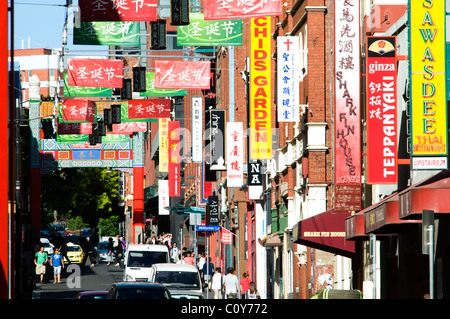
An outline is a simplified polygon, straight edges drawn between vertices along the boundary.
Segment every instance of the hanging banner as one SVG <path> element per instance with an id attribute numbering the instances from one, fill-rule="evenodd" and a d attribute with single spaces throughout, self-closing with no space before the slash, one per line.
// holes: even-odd
<path id="1" fill-rule="evenodd" d="M 155 60 L 155 89 L 210 89 L 210 61 L 167 61 Z"/>
<path id="2" fill-rule="evenodd" d="M 275 0 L 243 1 L 233 0 L 226 1 L 208 0 L 204 0 L 203 5 L 205 20 L 237 19 L 242 18 L 268 17 L 281 15 L 282 13 L 280 0 Z"/>
<path id="3" fill-rule="evenodd" d="M 448 1 L 420 1 L 416 2 L 410 1 L 409 5 L 410 13 L 410 47 L 415 49 L 410 51 L 409 62 L 411 73 L 410 96 L 412 129 L 411 136 L 411 156 L 434 156 L 447 155 L 448 151 L 447 141 L 448 133 L 446 78 L 446 21 L 445 6 Z"/>
<path id="4" fill-rule="evenodd" d="M 168 122 L 169 124 L 169 119 L 167 118 L 161 118 L 157 121 L 159 121 L 159 171 L 162 172 L 168 172 L 169 166 L 169 127 Z"/>
<path id="5" fill-rule="evenodd" d="M 335 3 L 335 47 L 334 51 L 335 55 L 335 126 L 335 183 L 338 185 L 353 185 L 361 183 L 361 160 L 360 119 L 360 44 L 359 7 L 359 1 L 353 0 L 337 0 Z"/>
<path id="6" fill-rule="evenodd" d="M 180 125 L 179 121 L 169 121 L 168 124 L 169 138 L 168 136 L 169 150 L 169 196 L 177 197 L 180 196 L 180 148 Z"/>
<path id="7" fill-rule="evenodd" d="M 227 167 L 227 187 L 240 187 L 243 185 L 244 177 L 243 167 L 244 165 L 244 153 L 243 130 L 243 122 L 227 122 L 226 131 L 226 151 L 227 161 L 226 159 Z"/>
<path id="8" fill-rule="evenodd" d="M 57 130 L 58 134 L 92 134 L 92 123 L 63 123 L 59 121 L 58 123 Z"/>
<path id="9" fill-rule="evenodd" d="M 206 224 L 209 225 L 219 225 L 219 201 L 218 196 L 213 195 L 208 197 L 207 211 L 208 215 L 207 214 Z"/>
<path id="10" fill-rule="evenodd" d="M 367 61 L 366 71 L 367 113 L 366 117 L 367 129 L 367 183 L 372 184 L 397 184 L 397 167 L 398 163 L 397 156 L 398 143 L 397 124 L 397 90 L 396 75 L 397 71 L 396 64 L 396 38 L 383 36 L 378 37 L 370 36 L 366 40 L 367 46 L 366 57 Z"/>
<path id="11" fill-rule="evenodd" d="M 206 151 L 209 152 L 209 170 L 226 170 L 225 161 L 225 110 L 212 109 L 207 112 L 206 116 L 205 131 L 206 139 L 205 143 Z"/>
<path id="12" fill-rule="evenodd" d="M 113 130 L 112 134 L 128 134 L 128 135 L 132 134 L 136 132 L 146 132 L 147 130 L 147 123 L 145 122 L 123 122 L 119 124 L 112 124 Z"/>
<path id="13" fill-rule="evenodd" d="M 57 139 L 58 144 L 82 144 L 86 143 L 89 144 L 89 134 L 57 134 Z M 112 144 L 121 143 L 125 144 L 130 143 L 129 135 L 119 134 L 108 134 L 102 137 L 102 144 L 98 145 Z"/>
<path id="14" fill-rule="evenodd" d="M 270 18 L 257 18 L 251 20 L 251 45 L 250 76 L 251 80 L 250 87 L 250 130 L 249 134 L 250 142 L 250 158 L 255 159 L 271 159 L 272 140 L 271 133 L 271 104 L 272 102 L 271 91 L 271 25 Z"/>
<path id="15" fill-rule="evenodd" d="M 170 207 L 169 186 L 169 181 L 167 180 L 159 180 L 158 183 L 158 209 L 159 215 L 168 215 L 170 214 L 169 205 Z"/>
<path id="16" fill-rule="evenodd" d="M 202 162 L 203 132 L 203 115 L 202 117 L 203 110 L 202 97 L 193 97 L 192 100 L 192 162 Z"/>
<path id="17" fill-rule="evenodd" d="M 242 20 L 240 19 L 235 20 L 211 21 L 205 21 L 203 13 L 190 13 L 189 21 L 190 21 L 189 25 L 182 25 L 177 27 L 177 46 L 242 46 L 243 42 Z"/>
<path id="18" fill-rule="evenodd" d="M 94 22 L 81 22 L 79 28 L 74 26 L 73 44 L 82 45 L 101 45 L 124 46 L 140 46 L 140 27 L 139 22 L 130 22 L 126 21 L 114 22 L 92 21 Z"/>
<path id="19" fill-rule="evenodd" d="M 278 92 L 277 97 L 277 106 L 278 122 L 296 122 L 300 121 L 300 113 L 299 106 L 300 102 L 299 95 L 300 95 L 299 90 L 300 86 L 299 82 L 301 69 L 300 64 L 299 37 L 297 36 L 277 36 L 277 62 L 277 88 Z"/>
<path id="20" fill-rule="evenodd" d="M 111 97 L 112 95 L 112 88 L 91 87 L 73 86 L 69 86 L 68 83 L 68 77 L 67 73 L 64 73 L 64 97 Z"/>
<path id="21" fill-rule="evenodd" d="M 137 99 L 133 100 L 128 100 L 128 117 L 131 119 L 160 118 L 169 118 L 171 109 L 171 99 Z"/>
<path id="22" fill-rule="evenodd" d="M 179 89 L 155 89 L 155 72 L 146 72 L 146 91 L 144 92 L 140 92 L 140 96 L 143 97 L 159 97 L 180 96 L 187 96 L 187 90 Z"/>
<path id="23" fill-rule="evenodd" d="M 79 0 L 78 4 L 80 11 L 80 18 L 81 22 L 92 21 L 157 21 L 157 0 L 135 0 L 131 1 L 121 0 Z"/>
<path id="24" fill-rule="evenodd" d="M 99 87 L 118 88 L 122 88 L 123 72 L 123 60 L 95 59 L 78 59 L 74 58 L 69 60 L 68 67 L 68 85 L 71 86 Z"/>
<path id="25" fill-rule="evenodd" d="M 60 121 L 65 122 L 91 122 L 91 123 L 95 121 L 95 103 L 89 100 L 85 100 L 79 99 L 76 100 L 72 99 L 63 101 L 60 105 L 59 112 L 59 117 Z"/>

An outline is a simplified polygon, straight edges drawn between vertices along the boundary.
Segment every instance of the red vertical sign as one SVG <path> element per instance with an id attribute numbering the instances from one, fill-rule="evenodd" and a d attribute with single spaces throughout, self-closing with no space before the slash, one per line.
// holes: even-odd
<path id="1" fill-rule="evenodd" d="M 168 126 L 169 134 L 169 169 L 168 167 L 169 175 L 169 196 L 173 196 L 175 197 L 180 196 L 180 142 L 180 126 L 179 121 L 169 121 L 169 128 Z"/>
<path id="2" fill-rule="evenodd" d="M 370 184 L 397 184 L 397 147 L 397 107 L 396 62 L 396 42 L 395 37 L 367 37 L 367 68 L 366 72 L 367 84 L 367 112 L 366 116 L 367 122 L 367 182 Z"/>

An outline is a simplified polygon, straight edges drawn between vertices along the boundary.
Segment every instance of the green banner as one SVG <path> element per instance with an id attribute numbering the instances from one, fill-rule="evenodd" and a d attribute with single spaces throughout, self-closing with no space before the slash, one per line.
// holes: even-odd
<path id="1" fill-rule="evenodd" d="M 87 134 L 60 134 L 62 135 L 57 135 L 57 139 L 58 143 L 63 144 L 77 144 L 87 142 L 89 142 L 89 135 Z M 102 144 L 111 143 L 128 143 L 129 141 L 129 135 L 121 134 L 106 134 L 108 135 L 102 137 Z"/>
<path id="2" fill-rule="evenodd" d="M 111 97 L 112 95 L 112 88 L 85 87 L 73 86 L 69 86 L 67 80 L 68 78 L 67 71 L 64 75 L 64 97 Z"/>
<path id="3" fill-rule="evenodd" d="M 156 89 L 154 88 L 155 82 L 155 72 L 146 72 L 146 92 L 140 92 L 140 96 L 145 97 L 159 97 L 180 96 L 187 96 L 187 90 L 183 89 Z"/>
<path id="4" fill-rule="evenodd" d="M 190 13 L 190 24 L 188 25 L 177 27 L 177 45 L 182 46 L 242 46 L 243 42 L 242 19 L 230 20 L 209 20 L 205 21 L 204 18 L 203 13 Z"/>
<path id="5" fill-rule="evenodd" d="M 140 30 L 140 26 L 139 22 L 119 21 L 121 22 L 81 22 L 80 28 L 74 28 L 74 37 L 73 44 L 88 45 L 102 45 L 125 46 L 140 46 L 140 39 L 139 34 Z"/>

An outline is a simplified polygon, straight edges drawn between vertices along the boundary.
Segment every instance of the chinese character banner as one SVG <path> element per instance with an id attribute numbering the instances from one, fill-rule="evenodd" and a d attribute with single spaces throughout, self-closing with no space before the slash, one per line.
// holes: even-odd
<path id="1" fill-rule="evenodd" d="M 74 27 L 73 44 L 82 45 L 103 45 L 126 46 L 140 46 L 140 38 L 139 34 L 140 30 L 139 22 L 128 22 L 124 21 L 116 22 L 103 22 L 98 21 L 96 22 L 81 22 L 79 28 Z"/>
<path id="2" fill-rule="evenodd" d="M 157 0 L 133 0 L 129 1 L 125 0 L 80 0 L 78 1 L 80 12 L 80 18 L 81 22 L 94 21 L 157 21 Z"/>
<path id="3" fill-rule="evenodd" d="M 192 162 L 202 162 L 203 156 L 202 152 L 203 140 L 203 104 L 202 97 L 193 97 L 192 100 Z"/>
<path id="4" fill-rule="evenodd" d="M 123 60 L 95 59 L 78 59 L 74 58 L 69 60 L 68 67 L 68 86 L 100 87 L 117 88 L 122 88 L 123 72 Z"/>
<path id="5" fill-rule="evenodd" d="M 244 158 L 243 126 L 243 122 L 227 122 L 226 131 L 226 141 L 227 171 L 227 187 L 241 187 L 243 184 L 244 178 L 243 174 Z"/>
<path id="6" fill-rule="evenodd" d="M 64 76 L 64 97 L 111 97 L 112 95 L 112 89 L 110 88 L 93 87 L 73 86 L 69 86 L 68 83 L 68 75 L 65 71 Z"/>
<path id="7" fill-rule="evenodd" d="M 59 118 L 61 122 L 95 122 L 95 103 L 89 100 L 83 100 L 79 99 L 75 100 L 74 99 L 64 100 L 59 109 L 60 113 Z"/>
<path id="8" fill-rule="evenodd" d="M 128 117 L 131 119 L 162 118 L 170 118 L 171 103 L 171 99 L 137 99 L 133 100 L 128 100 Z"/>
<path id="9" fill-rule="evenodd" d="M 210 89 L 210 61 L 165 61 L 157 60 L 155 63 L 155 89 Z"/>
<path id="10" fill-rule="evenodd" d="M 203 0 L 203 4 L 205 20 L 237 19 L 244 18 L 266 17 L 277 16 L 282 13 L 280 0 L 257 0 L 251 1 L 229 0 Z"/>
<path id="11" fill-rule="evenodd" d="M 177 45 L 182 46 L 242 46 L 243 42 L 242 20 L 240 19 L 233 20 L 211 21 L 205 21 L 203 13 L 190 13 L 190 21 L 189 25 L 183 26 L 178 26 L 177 31 Z"/>
<path id="12" fill-rule="evenodd" d="M 144 92 L 140 92 L 140 96 L 143 97 L 159 97 L 180 96 L 187 96 L 187 90 L 181 89 L 155 89 L 155 72 L 146 72 L 146 91 Z"/>
<path id="13" fill-rule="evenodd" d="M 180 121 L 168 121 L 168 135 L 169 169 L 169 196 L 173 196 L 175 197 L 180 196 L 180 185 L 181 187 L 180 178 Z"/>

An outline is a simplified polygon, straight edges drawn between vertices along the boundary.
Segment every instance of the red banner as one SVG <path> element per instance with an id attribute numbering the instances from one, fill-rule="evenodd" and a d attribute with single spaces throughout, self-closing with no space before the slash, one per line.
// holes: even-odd
<path id="1" fill-rule="evenodd" d="M 118 124 L 113 124 L 113 132 L 106 131 L 107 134 L 120 134 L 129 135 L 135 132 L 143 132 L 147 131 L 147 126 L 146 122 L 125 122 Z M 58 134 L 92 134 L 92 123 L 58 123 Z"/>
<path id="2" fill-rule="evenodd" d="M 62 121 L 67 122 L 91 122 L 91 123 L 95 121 L 95 103 L 89 100 L 78 100 L 71 99 L 65 100 L 62 104 Z"/>
<path id="3" fill-rule="evenodd" d="M 123 60 L 95 59 L 70 59 L 68 66 L 68 85 L 71 86 L 97 87 L 114 88 L 122 88 L 123 72 Z"/>
<path id="4" fill-rule="evenodd" d="M 92 123 L 58 123 L 58 134 L 91 134 L 92 132 Z"/>
<path id="5" fill-rule="evenodd" d="M 169 175 L 169 196 L 173 196 L 175 197 L 180 196 L 180 134 L 180 125 L 179 121 L 169 121 L 168 132 L 169 130 L 169 169 L 168 167 Z"/>
<path id="6" fill-rule="evenodd" d="M 282 14 L 281 4 L 281 0 L 262 0 L 242 2 L 238 0 L 219 1 L 213 0 L 203 0 L 204 14 L 204 19 L 207 20 L 234 19 L 264 17 L 277 16 Z"/>
<path id="7" fill-rule="evenodd" d="M 155 63 L 155 89 L 210 89 L 210 61 L 157 61 Z"/>
<path id="8" fill-rule="evenodd" d="M 145 122 L 123 122 L 119 124 L 113 124 L 113 133 L 116 134 L 132 134 L 135 132 L 143 132 L 147 131 L 147 123 Z"/>
<path id="9" fill-rule="evenodd" d="M 367 122 L 367 182 L 370 184 L 397 184 L 397 138 L 397 118 L 396 51 L 395 53 L 396 44 L 395 37 L 367 37 L 367 68 L 366 72 L 367 84 L 367 112 L 366 116 Z"/>
<path id="10" fill-rule="evenodd" d="M 129 1 L 125 0 L 78 0 L 79 6 L 81 12 L 80 16 L 80 20 L 84 22 L 87 21 L 157 21 L 157 0 L 133 0 Z"/>
<path id="11" fill-rule="evenodd" d="M 129 119 L 136 119 L 159 118 L 169 118 L 171 109 L 171 103 L 170 99 L 139 99 L 135 100 L 128 100 L 128 115 Z"/>

